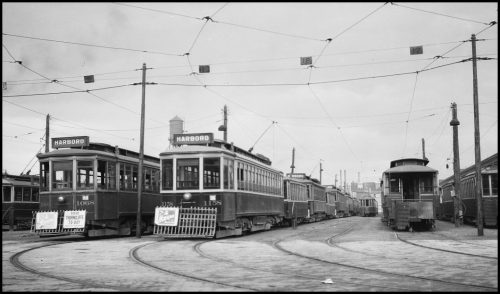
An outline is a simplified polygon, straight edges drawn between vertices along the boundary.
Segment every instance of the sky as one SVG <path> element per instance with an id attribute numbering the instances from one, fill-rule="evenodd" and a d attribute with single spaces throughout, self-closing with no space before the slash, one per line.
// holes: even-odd
<path id="1" fill-rule="evenodd" d="M 476 34 L 477 84 L 479 115 L 480 152 L 483 159 L 498 152 L 498 24 L 498 3 L 494 2 L 289 2 L 164 2 L 86 2 L 26 2 L 2 2 L 2 170 L 12 174 L 26 173 L 39 174 L 38 152 L 44 152 L 46 117 L 50 113 L 50 137 L 89 136 L 91 142 L 100 142 L 139 152 L 141 113 L 143 64 L 146 64 L 144 154 L 157 156 L 169 147 L 169 121 L 177 116 L 183 120 L 185 133 L 213 133 L 216 139 L 223 139 L 223 132 L 217 130 L 223 122 L 223 107 L 228 109 L 228 141 L 244 149 L 250 149 L 271 159 L 273 167 L 286 173 L 291 171 L 292 151 L 295 147 L 295 171 L 321 178 L 323 184 L 334 184 L 340 173 L 349 182 L 378 182 L 392 160 L 403 158 L 423 158 L 424 143 L 428 166 L 438 170 L 440 180 L 453 175 L 453 138 L 451 105 L 456 102 L 457 108 L 460 168 L 475 164 L 474 117 L 474 92 L 471 36 Z M 410 54 L 410 47 L 422 46 L 423 54 Z M 210 65 L 210 73 L 199 73 L 199 65 Z M 301 57 L 312 57 L 312 64 L 301 65 Z M 83 83 L 86 75 L 94 75 L 94 83 Z"/>

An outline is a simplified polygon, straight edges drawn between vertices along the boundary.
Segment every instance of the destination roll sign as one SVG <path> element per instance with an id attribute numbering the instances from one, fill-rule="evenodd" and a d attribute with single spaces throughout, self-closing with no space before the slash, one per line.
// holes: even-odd
<path id="1" fill-rule="evenodd" d="M 89 137 L 87 136 L 78 136 L 74 137 L 68 137 L 52 138 L 52 148 L 58 149 L 56 148 L 80 147 L 85 147 L 89 146 Z"/>
<path id="2" fill-rule="evenodd" d="M 187 144 L 190 145 L 197 145 L 204 144 L 213 143 L 213 133 L 193 133 L 191 134 L 174 134 L 173 137 L 173 145 L 183 145 Z"/>

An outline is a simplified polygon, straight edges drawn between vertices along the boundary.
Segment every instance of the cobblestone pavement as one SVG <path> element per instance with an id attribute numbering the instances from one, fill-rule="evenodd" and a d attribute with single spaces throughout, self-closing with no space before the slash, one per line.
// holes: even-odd
<path id="1" fill-rule="evenodd" d="M 437 229 L 431 232 L 394 232 L 383 225 L 379 218 L 350 217 L 301 225 L 296 228 L 285 228 L 238 237 L 213 240 L 167 240 L 154 236 L 97 239 L 69 238 L 40 238 L 27 232 L 2 232 L 2 291 L 204 291 L 375 291 L 382 292 L 405 291 L 498 291 L 498 237 L 496 229 L 484 229 L 484 236 L 477 236 L 477 229 L 470 226 L 455 227 L 453 223 L 437 221 Z M 51 245 L 26 252 L 19 257 L 19 262 L 44 274 L 35 274 L 17 268 L 10 261 L 12 256 L 24 250 L 43 245 Z M 152 266 L 146 266 L 137 262 L 137 258 Z M 134 248 L 137 255 L 131 255 Z"/>

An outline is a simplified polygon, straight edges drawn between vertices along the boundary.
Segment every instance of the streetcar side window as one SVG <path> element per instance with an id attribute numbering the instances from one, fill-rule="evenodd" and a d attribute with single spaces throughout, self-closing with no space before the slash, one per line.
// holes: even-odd
<path id="1" fill-rule="evenodd" d="M 152 186 L 153 192 L 159 192 L 160 188 L 160 170 L 158 169 L 153 169 L 152 172 Z"/>
<path id="2" fill-rule="evenodd" d="M 177 190 L 199 189 L 199 158 L 193 158 L 191 159 L 177 159 Z"/>
<path id="3" fill-rule="evenodd" d="M 23 193 L 22 200 L 23 202 L 27 202 L 31 201 L 31 188 L 27 187 L 23 187 Z"/>
<path id="4" fill-rule="evenodd" d="M 31 201 L 36 202 L 40 201 L 39 200 L 39 188 L 37 188 L 33 187 L 32 190 Z"/>
<path id="5" fill-rule="evenodd" d="M 3 191 L 2 189 L 3 195 L 3 202 L 11 202 L 11 187 L 3 187 Z"/>
<path id="6" fill-rule="evenodd" d="M 101 189 L 109 189 L 113 190 L 116 189 L 116 166 L 114 162 L 111 162 L 103 160 L 98 160 L 97 171 L 97 180 L 98 188 Z"/>
<path id="7" fill-rule="evenodd" d="M 59 190 L 72 190 L 73 184 L 73 162 L 70 160 L 66 161 L 53 161 L 52 181 L 52 188 Z"/>
<path id="8" fill-rule="evenodd" d="M 17 202 L 21 202 L 22 200 L 22 187 L 14 187 L 14 201 Z"/>
<path id="9" fill-rule="evenodd" d="M 223 159 L 224 169 L 224 189 L 233 189 L 234 187 L 234 177 L 233 175 L 234 161 L 230 159 L 225 158 Z"/>
<path id="10" fill-rule="evenodd" d="M 162 162 L 162 181 L 161 186 L 162 184 L 162 190 L 172 190 L 173 188 L 173 159 L 163 159 Z"/>
<path id="11" fill-rule="evenodd" d="M 43 162 L 41 163 L 40 164 L 40 190 L 43 191 L 48 191 L 49 189 L 49 162 Z"/>
<path id="12" fill-rule="evenodd" d="M 138 167 L 135 165 L 133 165 L 132 168 L 133 168 L 132 171 L 132 189 L 133 191 L 137 191 L 138 189 Z"/>
<path id="13" fill-rule="evenodd" d="M 78 160 L 77 163 L 77 190 L 82 190 L 93 189 L 94 185 L 94 163 L 93 161 L 85 160 Z"/>
<path id="14" fill-rule="evenodd" d="M 206 189 L 215 189 L 220 188 L 220 158 L 204 158 L 203 161 L 203 188 Z"/>
<path id="15" fill-rule="evenodd" d="M 151 168 L 145 167 L 144 166 L 143 173 L 143 179 L 144 177 L 143 184 L 143 190 L 146 191 L 152 191 L 152 179 Z"/>

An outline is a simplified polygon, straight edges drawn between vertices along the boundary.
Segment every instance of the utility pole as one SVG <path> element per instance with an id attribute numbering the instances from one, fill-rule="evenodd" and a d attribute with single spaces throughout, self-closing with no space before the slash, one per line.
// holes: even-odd
<path id="1" fill-rule="evenodd" d="M 422 150 L 423 158 L 424 160 L 428 160 L 426 156 L 425 155 L 425 140 L 426 139 L 422 138 Z"/>
<path id="2" fill-rule="evenodd" d="M 340 168 L 339 173 L 339 187 L 341 190 L 343 185 L 342 178 L 342 171 Z"/>
<path id="3" fill-rule="evenodd" d="M 344 189 L 347 193 L 347 187 L 346 174 L 346 170 L 344 170 Z"/>
<path id="4" fill-rule="evenodd" d="M 322 174 L 323 170 L 322 166 L 322 162 L 320 160 L 320 180 L 319 178 L 320 185 L 322 182 Z"/>
<path id="5" fill-rule="evenodd" d="M 456 103 L 451 103 L 452 113 L 452 119 L 450 123 L 453 129 L 453 142 L 454 164 L 454 219 L 455 227 L 458 227 L 462 225 L 462 199 L 461 195 L 460 172 L 459 150 L 458 135 L 458 125 L 460 124 L 457 118 L 457 107 Z"/>
<path id="6" fill-rule="evenodd" d="M 224 138 L 224 142 L 227 142 L 227 107 L 228 106 L 224 105 L 224 123 L 223 125 L 219 126 L 218 130 L 221 131 L 223 131 Z"/>
<path id="7" fill-rule="evenodd" d="M 337 187 L 337 174 L 335 174 L 335 187 Z"/>
<path id="8" fill-rule="evenodd" d="M 46 124 L 45 141 L 45 153 L 48 153 L 49 151 L 49 124 L 50 116 L 51 115 L 47 114 L 46 119 Z"/>
<path id="9" fill-rule="evenodd" d="M 138 201 L 137 214 L 136 237 L 141 239 L 141 217 L 142 219 L 141 210 L 142 186 L 143 184 L 143 168 L 144 146 L 144 135 L 145 113 L 145 101 L 146 79 L 146 63 L 143 63 L 142 72 L 142 92 L 141 115 L 140 141 L 139 165 L 138 168 Z"/>
<path id="10" fill-rule="evenodd" d="M 476 37 L 473 33 L 471 37 L 472 49 L 473 80 L 473 92 L 474 114 L 474 127 L 475 149 L 475 156 L 476 178 L 476 189 L 477 211 L 477 217 L 476 219 L 478 232 L 478 236 L 483 236 L 483 212 L 482 189 L 481 162 L 480 147 L 479 115 L 478 102 L 477 70 L 476 57 Z"/>
<path id="11" fill-rule="evenodd" d="M 294 168 L 295 168 L 294 164 L 295 158 L 295 148 L 293 148 L 292 151 L 292 161 L 291 170 L 291 174 L 295 173 L 294 172 Z"/>

